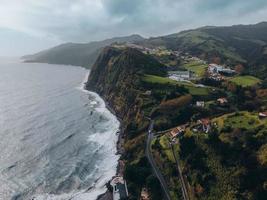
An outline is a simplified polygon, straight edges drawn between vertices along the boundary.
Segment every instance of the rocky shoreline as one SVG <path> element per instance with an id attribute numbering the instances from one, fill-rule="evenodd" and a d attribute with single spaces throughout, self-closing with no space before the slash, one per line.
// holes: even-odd
<path id="1" fill-rule="evenodd" d="M 120 127 L 117 133 L 118 134 L 117 149 L 117 154 L 119 154 L 121 156 L 124 152 L 123 143 L 124 145 L 124 134 L 125 134 L 124 130 L 125 130 L 122 119 L 118 117 L 117 113 L 114 110 L 105 99 L 103 99 L 105 103 L 106 108 L 114 115 L 115 115 L 118 120 L 120 123 Z M 97 200 L 113 200 L 112 193 L 108 188 L 109 182 L 105 185 L 107 186 L 107 191 L 103 194 L 102 194 L 97 197 Z M 123 176 L 124 166 L 123 162 L 119 159 L 116 172 L 116 176 L 119 175 L 119 176 Z M 103 98 L 102 96 L 101 98 Z"/>

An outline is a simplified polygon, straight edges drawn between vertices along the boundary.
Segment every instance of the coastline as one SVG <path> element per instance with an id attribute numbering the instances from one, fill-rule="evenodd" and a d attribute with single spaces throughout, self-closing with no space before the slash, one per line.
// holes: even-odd
<path id="1" fill-rule="evenodd" d="M 124 139 L 124 128 L 125 130 L 122 119 L 118 117 L 118 116 L 114 110 L 112 108 L 107 101 L 100 96 L 103 100 L 107 109 L 115 116 L 116 116 L 117 120 L 120 122 L 120 126 L 118 132 L 117 131 L 118 136 L 118 140 L 116 145 L 117 151 L 117 153 L 120 157 L 117 164 L 117 167 L 115 176 L 119 175 L 122 176 L 123 176 L 124 166 L 121 162 L 121 157 L 124 151 L 123 147 Z M 96 200 L 113 200 L 112 193 L 113 192 L 109 191 L 107 186 L 109 185 L 110 180 L 107 184 L 106 182 L 106 187 L 107 187 L 106 192 L 98 196 Z M 91 91 L 87 89 L 88 91 L 93 92 Z"/>
<path id="2" fill-rule="evenodd" d="M 83 81 L 83 90 L 88 91 L 88 92 L 97 94 L 103 101 L 105 105 L 106 109 L 108 109 L 110 113 L 116 117 L 119 122 L 120 123 L 119 128 L 116 134 L 118 134 L 118 139 L 116 145 L 116 150 L 117 150 L 116 154 L 119 155 L 119 159 L 118 160 L 116 170 L 116 174 L 113 176 L 119 176 L 117 175 L 123 176 L 124 166 L 122 162 L 121 161 L 121 157 L 124 152 L 123 144 L 124 142 L 124 134 L 125 134 L 124 130 L 125 130 L 124 126 L 123 121 L 117 114 L 114 110 L 105 99 L 96 92 L 86 88 L 86 86 L 87 79 L 86 80 L 84 83 Z M 113 192 L 109 191 L 108 186 L 111 180 L 106 183 L 106 192 L 102 194 L 98 195 L 99 196 L 95 199 L 98 200 L 113 200 L 112 193 Z M 87 75 L 87 77 L 88 78 L 90 74 L 89 72 Z"/>
<path id="3" fill-rule="evenodd" d="M 72 83 L 66 87 L 69 95 L 69 90 L 74 92 L 73 96 L 75 101 L 80 98 L 82 104 L 77 108 L 81 108 L 82 112 L 81 117 L 77 119 L 83 119 L 90 115 L 90 110 L 84 109 L 84 107 L 96 108 L 97 111 L 93 112 L 100 112 L 103 116 L 107 116 L 104 121 L 112 121 L 107 123 L 106 128 L 101 132 L 105 133 L 107 128 L 108 133 L 102 134 L 108 138 L 106 144 L 102 141 L 100 145 L 105 145 L 103 148 L 111 151 L 105 151 L 106 156 L 110 158 L 104 159 L 103 164 L 99 165 L 99 169 L 103 171 L 103 173 L 100 173 L 98 179 L 91 179 L 96 181 L 91 184 L 94 186 L 89 188 L 91 181 L 87 186 L 89 187 L 84 189 L 77 189 L 73 187 L 75 189 L 69 191 L 55 194 L 55 193 L 42 192 L 43 187 L 37 191 L 32 190 L 32 193 L 27 194 L 29 198 L 34 197 L 34 199 L 51 199 L 96 199 L 107 191 L 106 183 L 107 183 L 117 174 L 118 170 L 119 161 L 120 157 L 118 149 L 119 135 L 121 128 L 121 121 L 114 113 L 114 112 L 100 96 L 96 92 L 91 92 L 84 87 L 86 82 L 83 78 L 85 75 L 88 79 L 88 70 L 79 67 L 75 67 L 79 73 L 72 75 L 72 68 L 69 73 L 70 77 L 75 77 Z M 92 103 L 92 105 L 90 104 L 90 100 L 88 96 L 88 92 L 93 94 L 92 100 L 96 100 L 98 102 L 99 106 Z M 55 72 L 62 74 L 61 70 L 64 70 L 64 65 L 56 67 L 60 69 Z M 44 69 L 48 68 L 53 74 L 54 72 L 54 68 L 47 67 L 44 63 Z M 85 119 L 84 123 L 85 127 L 89 127 L 90 132 L 90 125 Z M 21 66 L 25 67 L 32 66 L 29 64 L 23 65 L 23 62 Z M 33 69 L 37 69 L 38 73 L 39 67 L 36 68 L 34 64 L 32 64 Z M 55 96 L 58 100 L 58 93 L 54 92 Z M 67 137 L 66 141 L 70 141 L 71 136 Z M 87 137 L 88 134 L 85 131 L 83 136 Z M 91 172 L 94 174 L 98 177 L 98 173 Z M 16 64 L 21 62 L 13 62 Z M 56 77 L 55 80 L 59 80 Z M 100 157 L 100 163 L 102 161 Z M 108 120 L 111 118 L 113 120 Z M 76 69 L 73 71 L 76 72 Z M 77 77 L 73 75 L 77 75 Z M 69 114 L 66 116 L 70 116 Z M 101 100 L 100 102 L 99 97 Z"/>

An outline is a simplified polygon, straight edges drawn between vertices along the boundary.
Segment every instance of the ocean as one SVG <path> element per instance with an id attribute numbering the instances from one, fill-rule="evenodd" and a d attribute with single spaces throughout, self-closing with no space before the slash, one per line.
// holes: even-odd
<path id="1" fill-rule="evenodd" d="M 63 200 L 67 199 L 78 200 L 94 200 L 99 195 L 105 192 L 105 184 L 116 172 L 117 162 L 119 157 L 116 153 L 116 144 L 118 139 L 119 121 L 107 110 L 103 101 L 97 94 L 84 90 L 83 86 L 90 71 L 79 67 L 58 65 L 23 63 L 16 60 L 10 60 L 0 59 L 0 200 L 28 200 L 32 199 L 41 200 Z"/>

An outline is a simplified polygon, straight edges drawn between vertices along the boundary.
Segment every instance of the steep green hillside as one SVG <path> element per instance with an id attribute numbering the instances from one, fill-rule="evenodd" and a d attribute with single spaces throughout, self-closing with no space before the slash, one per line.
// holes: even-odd
<path id="1" fill-rule="evenodd" d="M 266 199 L 267 192 L 266 155 L 266 144 L 267 140 L 266 133 L 266 119 L 259 119 L 258 113 L 242 112 L 224 115 L 213 120 L 219 126 L 213 130 L 209 135 L 198 133 L 181 138 L 180 143 L 180 150 L 179 152 L 184 171 L 192 187 L 193 185 L 196 199 L 211 199 L 234 200 L 236 199 L 245 200 L 249 199 L 254 200 L 261 200 Z"/>
<path id="2" fill-rule="evenodd" d="M 140 191 L 144 185 L 148 188 L 153 196 L 153 200 L 162 200 L 159 187 L 154 186 L 158 184 L 152 174 L 151 170 L 144 153 L 149 122 L 148 117 L 152 117 L 155 121 L 155 129 L 160 130 L 173 127 L 177 124 L 185 122 L 191 114 L 196 112 L 190 106 L 193 98 L 202 96 L 204 91 L 206 96 L 210 91 L 204 88 L 196 88 L 190 85 L 181 85 L 176 82 L 166 78 L 167 73 L 166 67 L 149 55 L 144 54 L 137 50 L 129 48 L 124 50 L 111 47 L 106 47 L 99 56 L 91 71 L 87 84 L 87 88 L 97 92 L 106 100 L 108 104 L 122 120 L 123 132 L 123 143 L 124 151 L 122 151 L 122 159 L 125 163 L 125 177 L 128 183 L 130 199 L 139 199 Z M 169 181 L 168 184 L 173 184 Z"/>
<path id="3" fill-rule="evenodd" d="M 106 47 L 100 55 L 96 62 L 92 68 L 90 76 L 87 84 L 90 89 L 96 90 L 99 94 L 103 96 L 110 102 L 117 104 L 119 100 L 122 107 L 125 103 L 126 105 L 121 109 L 125 110 L 129 108 L 138 93 L 138 91 L 141 87 L 141 79 L 144 74 L 158 75 L 162 76 L 166 75 L 166 68 L 161 64 L 151 57 L 144 54 L 134 49 L 121 50 L 114 48 L 110 47 Z M 120 113 L 122 113 L 120 109 L 116 110 Z"/>
<path id="4" fill-rule="evenodd" d="M 109 106 L 115 111 L 117 116 L 121 118 L 123 130 L 123 138 L 122 142 L 123 150 L 119 149 L 122 154 L 122 159 L 125 164 L 125 173 L 124 175 L 128 183 L 128 187 L 130 195 L 130 199 L 138 199 L 142 187 L 146 185 L 151 190 L 153 190 L 153 195 L 156 195 L 158 200 L 162 200 L 161 192 L 159 184 L 153 175 L 152 175 L 150 167 L 145 157 L 144 150 L 146 135 L 146 131 L 148 127 L 149 123 L 144 112 L 142 111 L 142 107 L 147 106 L 145 98 L 145 88 L 143 87 L 142 80 L 143 74 L 147 73 L 161 76 L 166 74 L 166 68 L 161 64 L 151 57 L 144 54 L 134 49 L 129 49 L 121 50 L 110 47 L 106 47 L 99 56 L 91 71 L 87 84 L 87 88 L 98 93 L 107 101 Z M 151 96 L 152 105 L 153 108 L 153 98 Z"/>
<path id="5" fill-rule="evenodd" d="M 131 200 L 138 199 L 142 188 L 147 187 L 154 200 L 163 200 L 158 183 L 152 173 L 144 152 L 146 143 L 147 133 L 150 117 L 154 122 L 154 130 L 157 134 L 152 143 L 153 156 L 166 181 L 172 199 L 182 199 L 181 187 L 174 155 L 179 159 L 179 163 L 188 188 L 189 195 L 196 199 L 223 199 L 227 200 L 242 199 L 265 199 L 267 190 L 266 173 L 266 151 L 267 134 L 266 118 L 259 118 L 259 112 L 267 111 L 267 91 L 263 84 L 257 84 L 260 80 L 254 77 L 241 75 L 231 79 L 224 84 L 214 87 L 196 87 L 197 84 L 172 80 L 167 77 L 167 67 L 159 62 L 151 55 L 143 53 L 135 49 L 106 47 L 99 56 L 91 71 L 87 84 L 87 88 L 100 94 L 106 101 L 110 108 L 114 110 L 117 116 L 121 118 L 123 130 L 123 134 L 121 138 L 123 149 L 119 149 L 122 154 L 121 160 L 125 165 L 124 177 L 127 181 Z M 174 139 L 170 134 L 170 130 L 180 125 L 185 126 L 184 133 Z M 203 132 L 203 127 L 200 123 L 209 123 L 210 118 L 210 133 Z M 198 106 L 196 101 L 204 101 L 205 106 Z M 226 103 L 220 103 L 219 99 L 226 98 Z M 170 141 L 174 145 L 172 150 Z"/>
<path id="6" fill-rule="evenodd" d="M 46 50 L 33 55 L 24 56 L 23 59 L 27 62 L 37 62 L 55 64 L 62 64 L 80 66 L 84 67 L 89 68 L 93 65 L 102 49 L 102 48 L 116 42 L 119 43 L 127 42 L 131 42 L 143 40 L 142 36 L 136 35 L 125 37 L 121 37 L 109 39 L 103 41 L 86 43 L 84 44 L 69 43 L 60 45 L 55 47 L 51 49 Z"/>
<path id="7" fill-rule="evenodd" d="M 147 46 L 164 46 L 171 49 L 186 52 L 198 56 L 213 63 L 215 59 L 227 64 L 233 67 L 237 64 L 242 64 L 246 67 L 246 72 L 256 75 L 261 78 L 265 79 L 267 72 L 267 50 L 267 22 L 263 22 L 255 25 L 239 25 L 227 27 L 204 27 L 197 29 L 185 31 L 175 34 L 156 38 L 152 38 L 141 42 Z"/>

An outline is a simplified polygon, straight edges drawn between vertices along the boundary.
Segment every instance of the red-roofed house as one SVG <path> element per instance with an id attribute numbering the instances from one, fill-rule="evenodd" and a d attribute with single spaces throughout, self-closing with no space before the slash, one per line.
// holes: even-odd
<path id="1" fill-rule="evenodd" d="M 217 101 L 219 104 L 223 105 L 228 103 L 228 100 L 225 98 L 218 98 Z"/>
<path id="2" fill-rule="evenodd" d="M 263 112 L 259 112 L 259 117 L 262 118 L 266 118 L 267 116 L 267 111 Z"/>
<path id="3" fill-rule="evenodd" d="M 183 133 L 184 133 L 185 129 L 185 127 L 184 126 L 180 126 L 175 128 L 170 132 L 172 138 L 174 138 Z"/>
<path id="4" fill-rule="evenodd" d="M 205 118 L 205 119 L 198 120 L 198 121 L 202 126 L 201 127 L 203 132 L 208 133 L 210 131 L 211 127 L 211 121 L 209 119 Z"/>

